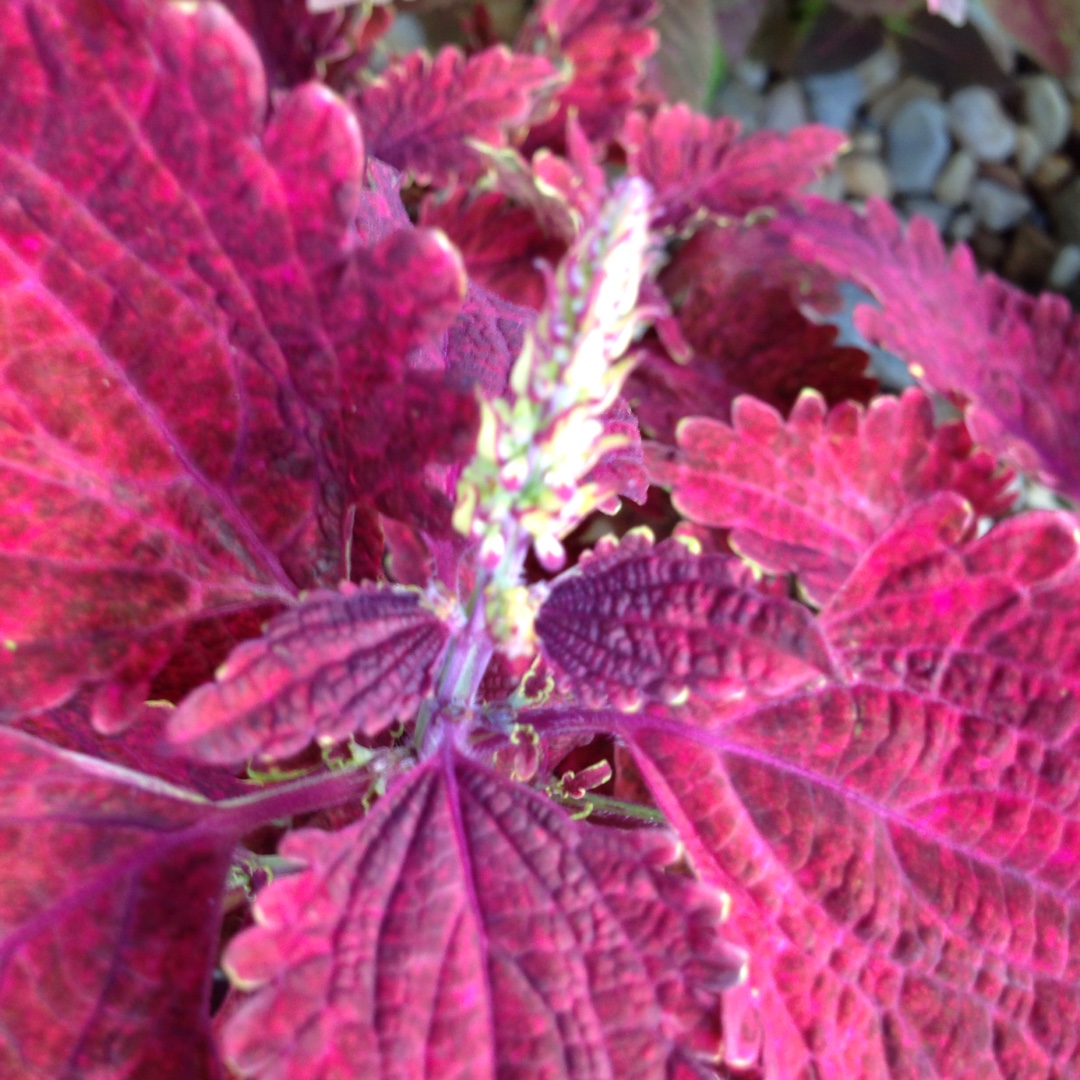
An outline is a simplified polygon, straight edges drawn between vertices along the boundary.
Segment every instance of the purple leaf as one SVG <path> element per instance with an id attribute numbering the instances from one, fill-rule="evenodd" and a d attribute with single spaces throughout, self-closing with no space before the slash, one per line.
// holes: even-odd
<path id="1" fill-rule="evenodd" d="M 221 900 L 235 836 L 215 826 L 214 806 L 190 794 L 105 763 L 56 749 L 21 733 L 0 729 L 0 831 L 7 860 L 0 897 L 0 1075 L 21 1080 L 76 1080 L 97 1075 L 115 1080 L 224 1080 L 210 1033 L 209 991 L 221 919 Z"/>
<path id="2" fill-rule="evenodd" d="M 831 642 L 846 656 L 851 674 L 838 684 L 729 713 L 707 727 L 660 713 L 622 721 L 638 765 L 706 881 L 733 892 L 733 929 L 752 954 L 749 987 L 761 1010 L 765 1070 L 782 1076 L 923 1077 L 944 1080 L 1072 1075 L 1080 1061 L 1080 970 L 1075 928 L 1080 924 L 1080 820 L 1076 799 L 1080 745 L 1080 562 L 1071 523 L 1061 515 L 1033 514 L 1012 519 L 971 541 L 972 518 L 958 498 L 944 493 L 921 505 L 877 542 L 823 616 Z"/>
<path id="3" fill-rule="evenodd" d="M 670 488 L 678 511 L 699 524 L 733 529 L 731 540 L 738 550 L 772 572 L 795 572 L 810 599 L 821 605 L 842 585 L 871 544 L 911 505 L 935 491 L 954 491 L 969 499 L 981 515 L 1005 513 L 1013 500 L 1008 488 L 1012 477 L 988 453 L 975 449 L 963 425 L 953 422 L 935 430 L 932 405 L 923 392 L 912 389 L 899 398 L 879 397 L 865 411 L 851 402 L 827 411 L 821 396 L 807 391 L 799 400 L 786 424 L 775 410 L 747 396 L 735 400 L 732 427 L 714 420 L 690 418 L 679 424 L 678 451 L 650 444 L 647 459 L 653 480 Z"/>
<path id="4" fill-rule="evenodd" d="M 817 388 L 831 404 L 849 400 L 868 401 L 877 384 L 865 375 L 867 356 L 862 350 L 837 345 L 835 327 L 810 322 L 800 308 L 811 301 L 825 310 L 838 306 L 834 283 L 823 271 L 800 264 L 788 251 L 783 217 L 747 226 L 705 225 L 682 247 L 660 276 L 660 283 L 676 313 L 681 349 L 664 340 L 669 357 L 656 347 L 645 348 L 642 362 L 630 378 L 626 388 L 645 430 L 661 440 L 674 441 L 677 423 L 685 416 L 710 416 L 728 421 L 732 400 L 741 393 L 749 393 L 787 413 L 805 387 Z"/>
<path id="5" fill-rule="evenodd" d="M 243 643 L 233 651 L 214 683 L 205 684 L 185 699 L 169 721 L 169 740 L 185 753 L 211 763 L 234 763 L 253 757 L 272 760 L 286 758 L 304 748 L 313 737 L 328 743 L 340 741 L 356 731 L 373 736 L 399 720 L 409 720 L 431 684 L 432 674 L 450 634 L 447 625 L 420 604 L 420 595 L 407 589 L 367 586 L 310 593 L 298 607 L 272 619 L 263 637 Z"/>
<path id="6" fill-rule="evenodd" d="M 446 749 L 392 787 L 365 820 L 333 834 L 310 830 L 290 834 L 279 853 L 304 864 L 303 871 L 270 884 L 257 898 L 257 925 L 238 936 L 227 950 L 225 965 L 238 985 L 256 992 L 229 1020 L 223 1050 L 240 1075 L 268 1080 L 298 1076 L 422 1077 L 557 1074 L 570 1078 L 663 1076 L 666 1064 L 696 1052 L 711 1055 L 717 1046 L 718 992 L 737 981 L 743 957 L 720 938 L 721 905 L 715 893 L 662 869 L 674 852 L 661 833 L 609 831 L 575 823 L 546 800 Z"/>
<path id="7" fill-rule="evenodd" d="M 809 611 L 790 600 L 765 596 L 739 580 L 739 562 L 717 556 L 694 556 L 677 540 L 656 545 L 633 535 L 613 550 L 610 544 L 555 582 L 537 617 L 536 628 L 544 656 L 584 701 L 596 704 L 685 699 L 686 695 L 721 701 L 748 693 L 775 693 L 811 680 L 832 669 L 827 648 L 818 634 Z"/>
<path id="8" fill-rule="evenodd" d="M 510 134 L 525 127 L 543 111 L 553 92 L 556 79 L 555 69 L 546 57 L 511 54 L 504 46 L 494 46 L 466 58 L 456 47 L 445 47 L 434 59 L 419 51 L 397 59 L 381 75 L 352 98 L 371 154 L 428 185 L 444 186 L 456 178 L 474 179 L 485 170 L 482 156 L 470 144 L 471 140 L 495 147 L 506 146 Z"/>
<path id="9" fill-rule="evenodd" d="M 1068 494 L 1080 496 L 1080 320 L 1061 296 L 1031 297 L 989 274 L 980 278 L 969 250 L 960 244 L 947 256 L 935 226 L 916 217 L 905 233 L 892 210 L 885 203 L 870 201 L 865 219 L 845 207 L 814 200 L 811 213 L 795 225 L 794 250 L 872 293 L 882 309 L 864 306 L 855 310 L 856 325 L 869 339 L 905 359 L 913 375 L 929 387 L 970 403 L 967 422 L 975 438 L 1022 470 L 1036 472 Z"/>
<path id="10" fill-rule="evenodd" d="M 638 102 L 645 61 L 655 51 L 658 37 L 649 24 L 657 11 L 655 0 L 544 0 L 532 13 L 515 46 L 522 52 L 548 53 L 556 60 L 569 60 L 573 77 L 557 96 L 558 109 L 554 116 L 533 128 L 525 145 L 530 151 L 544 145 L 558 152 L 563 147 L 568 116 L 574 115 L 590 141 L 605 145 L 617 134 L 629 112 Z"/>
<path id="11" fill-rule="evenodd" d="M 729 116 L 712 120 L 680 104 L 661 108 L 649 119 L 637 111 L 629 116 L 620 141 L 626 146 L 628 171 L 647 180 L 655 192 L 655 226 L 679 229 L 703 209 L 718 215 L 741 217 L 761 208 L 784 205 L 830 166 L 845 139 L 843 133 L 817 124 L 798 128 L 787 134 L 760 132 L 739 139 L 740 124 Z"/>

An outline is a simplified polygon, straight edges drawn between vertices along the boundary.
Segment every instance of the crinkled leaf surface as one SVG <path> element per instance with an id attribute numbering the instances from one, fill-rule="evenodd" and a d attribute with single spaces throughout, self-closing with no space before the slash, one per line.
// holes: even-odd
<path id="1" fill-rule="evenodd" d="M 537 615 L 536 626 L 544 656 L 582 699 L 600 704 L 609 701 L 671 700 L 689 691 L 693 696 L 720 700 L 748 692 L 777 691 L 832 668 L 828 653 L 806 608 L 784 598 L 765 596 L 739 577 L 737 560 L 716 556 L 695 556 L 677 540 L 655 546 L 633 535 L 613 550 L 595 554 L 555 583 Z"/>
<path id="2" fill-rule="evenodd" d="M 236 1011 L 225 1030 L 224 1053 L 241 1075 L 273 1080 L 302 1076 L 324 1080 L 464 1077 L 661 1078 L 681 1055 L 716 1050 L 719 991 L 736 981 L 743 957 L 721 939 L 718 894 L 663 869 L 673 853 L 670 840 L 658 832 L 610 832 L 574 822 L 545 799 L 446 749 L 399 781 L 364 820 L 331 835 L 313 830 L 291 833 L 279 852 L 306 865 L 300 873 L 274 881 L 258 898 L 256 925 L 233 940 L 224 960 L 233 978 L 256 994 Z"/>
<path id="3" fill-rule="evenodd" d="M 658 11 L 655 0 L 544 0 L 532 13 L 515 46 L 522 52 L 551 52 L 556 60 L 568 60 L 572 67 L 571 81 L 557 94 L 558 109 L 553 117 L 533 127 L 526 144 L 530 150 L 543 146 L 562 149 L 568 115 L 574 113 L 588 139 L 603 145 L 615 137 L 626 117 L 638 101 L 645 60 L 655 51 L 658 37 L 649 24 Z"/>
<path id="4" fill-rule="evenodd" d="M 756 209 L 785 204 L 830 166 L 845 138 L 841 132 L 817 124 L 798 128 L 787 134 L 760 131 L 739 139 L 740 123 L 729 117 L 710 119 L 681 104 L 661 108 L 649 119 L 639 112 L 630 114 L 620 140 L 627 149 L 627 165 L 631 174 L 641 176 L 654 187 L 655 226 L 679 228 L 701 210 L 721 215 L 741 217 Z"/>
<path id="5" fill-rule="evenodd" d="M 216 824 L 214 807 L 195 796 L 109 764 L 62 751 L 19 732 L 0 730 L 0 830 L 6 861 L 0 897 L 0 1075 L 21 1080 L 82 1080 L 91 1076 L 119 1080 L 220 1080 L 223 1076 L 210 1035 L 209 994 L 221 917 L 221 899 L 235 836 Z"/>
<path id="6" fill-rule="evenodd" d="M 673 442 L 677 422 L 685 416 L 708 416 L 729 420 L 731 403 L 739 393 L 749 393 L 787 413 L 806 386 L 819 390 L 832 403 L 869 400 L 877 384 L 866 376 L 867 356 L 861 349 L 837 345 L 837 331 L 830 325 L 811 322 L 799 308 L 809 301 L 822 310 L 832 310 L 837 301 L 833 281 L 819 268 L 808 268 L 789 255 L 783 220 L 772 219 L 748 226 L 705 226 L 680 249 L 658 279 L 674 311 L 681 351 L 665 340 L 666 349 L 648 347 L 626 386 L 644 429 L 655 438 Z M 657 324 L 663 338 L 667 329 L 663 320 Z"/>
<path id="7" fill-rule="evenodd" d="M 239 763 L 249 758 L 282 759 L 304 748 L 312 738 L 336 743 L 356 731 L 373 736 L 399 720 L 409 719 L 430 685 L 432 672 L 448 640 L 449 627 L 420 603 L 420 594 L 411 590 L 368 585 L 343 587 L 341 591 L 318 590 L 306 596 L 297 607 L 273 619 L 263 636 L 239 645 L 213 681 L 200 687 L 181 703 L 169 722 L 170 741 L 187 754 L 208 762 Z"/>
<path id="8" fill-rule="evenodd" d="M 733 891 L 733 928 L 752 953 L 750 986 L 762 1013 L 766 1069 L 776 1076 L 967 1080 L 1072 1076 L 1080 1069 L 1080 707 L 1080 572 L 1071 520 L 1063 515 L 1025 514 L 971 541 L 973 520 L 960 499 L 944 493 L 919 506 L 880 539 L 823 614 L 823 628 L 847 662 L 846 678 L 702 723 L 667 713 L 625 718 L 624 728 L 642 772 L 706 879 Z"/>
<path id="9" fill-rule="evenodd" d="M 671 489 L 675 506 L 688 518 L 703 525 L 732 528 L 732 543 L 743 553 L 772 572 L 796 572 L 807 595 L 817 604 L 825 603 L 844 582 L 874 541 L 909 507 L 934 491 L 955 491 L 969 500 L 979 514 L 995 516 L 1007 510 L 1014 499 L 1008 488 L 1012 478 L 987 452 L 975 449 L 962 423 L 950 423 L 935 430 L 932 403 L 921 390 L 910 390 L 901 397 L 879 397 L 865 410 L 850 402 L 827 410 L 822 397 L 810 391 L 801 396 L 786 423 L 774 409 L 747 396 L 735 400 L 732 425 L 709 419 L 691 418 L 680 423 L 677 451 L 650 443 L 647 460 L 653 480 Z"/>
<path id="10" fill-rule="evenodd" d="M 472 179 L 484 171 L 483 159 L 469 143 L 470 139 L 493 146 L 506 146 L 510 134 L 527 126 L 544 108 L 553 91 L 556 73 L 548 58 L 510 53 L 504 46 L 493 46 L 467 58 L 456 48 L 447 46 L 434 59 L 419 51 L 400 58 L 352 98 L 369 152 L 423 182 L 443 186 L 456 177 Z"/>
<path id="11" fill-rule="evenodd" d="M 329 555 L 316 530 L 316 463 L 304 435 L 308 422 L 289 393 L 286 359 L 253 302 L 249 267 L 264 239 L 256 231 L 281 200 L 273 168 L 257 148 L 265 95 L 259 62 L 241 32 L 219 8 L 143 8 L 18 0 L 0 14 L 9 75 L 0 91 L 0 298 L 4 312 L 0 368 L 0 492 L 4 508 L 0 530 L 0 637 L 9 643 L 0 658 L 0 715 L 60 702 L 84 680 L 116 679 L 120 685 L 144 682 L 187 619 L 210 610 L 287 596 Z M 246 208 L 254 190 L 266 201 L 263 221 Z"/>
<path id="12" fill-rule="evenodd" d="M 862 307 L 855 311 L 856 326 L 873 342 L 901 356 L 916 377 L 930 387 L 970 402 L 969 425 L 975 437 L 1021 468 L 1037 472 L 1072 496 L 1080 496 L 1080 319 L 1061 296 L 1046 294 L 1036 299 L 989 275 L 979 276 L 969 249 L 960 244 L 947 256 L 935 226 L 917 217 L 905 232 L 888 205 L 871 200 L 864 218 L 844 207 L 814 199 L 810 212 L 795 227 L 794 250 L 869 291 L 882 308 Z"/>

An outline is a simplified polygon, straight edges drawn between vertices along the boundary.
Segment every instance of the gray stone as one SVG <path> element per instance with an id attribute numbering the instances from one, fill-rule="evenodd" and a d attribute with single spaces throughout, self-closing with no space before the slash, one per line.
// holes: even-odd
<path id="1" fill-rule="evenodd" d="M 862 80 L 853 68 L 837 72 L 812 76 L 805 80 L 805 88 L 809 99 L 811 115 L 818 122 L 845 131 L 849 130 L 853 123 L 856 113 L 868 96 Z"/>
<path id="2" fill-rule="evenodd" d="M 769 76 L 768 66 L 763 62 L 749 58 L 743 58 L 733 69 L 734 77 L 752 90 L 758 93 L 763 91 L 768 82 Z"/>
<path id="3" fill-rule="evenodd" d="M 1028 125 L 1021 125 L 1017 130 L 1015 157 L 1017 168 L 1023 177 L 1030 176 L 1038 167 L 1047 156 L 1047 151 L 1040 138 Z"/>
<path id="4" fill-rule="evenodd" d="M 762 127 L 785 133 L 808 122 L 807 106 L 804 93 L 800 85 L 791 79 L 778 84 L 765 95 Z"/>
<path id="5" fill-rule="evenodd" d="M 993 180 L 987 179 L 978 179 L 973 186 L 970 202 L 977 221 L 993 232 L 1003 232 L 1015 227 L 1031 210 L 1033 206 L 1032 200 L 1027 196 Z"/>
<path id="6" fill-rule="evenodd" d="M 940 233 L 944 234 L 953 216 L 953 209 L 931 198 L 915 196 L 904 200 L 903 209 L 907 217 L 921 216 L 932 221 Z"/>
<path id="7" fill-rule="evenodd" d="M 867 154 L 880 155 L 884 146 L 884 140 L 881 132 L 874 128 L 861 128 L 851 135 L 852 150 Z"/>
<path id="8" fill-rule="evenodd" d="M 871 98 L 897 82 L 900 75 L 901 61 L 898 51 L 891 44 L 883 47 L 866 59 L 857 64 L 855 69 L 863 84 L 866 97 Z"/>
<path id="9" fill-rule="evenodd" d="M 810 184 L 804 189 L 807 194 L 813 194 L 837 201 L 843 198 L 844 192 L 844 186 L 843 181 L 837 169 L 831 169 Z"/>
<path id="10" fill-rule="evenodd" d="M 967 210 L 956 214 L 949 226 L 948 231 L 949 237 L 955 241 L 968 241 L 975 233 L 977 225 L 974 215 Z"/>
<path id="11" fill-rule="evenodd" d="M 905 105 L 893 116 L 886 129 L 887 161 L 895 191 L 902 194 L 920 194 L 929 192 L 949 156 L 951 145 L 947 132 L 946 111 L 941 104 L 925 98 L 916 98 Z"/>
<path id="12" fill-rule="evenodd" d="M 763 111 L 763 101 L 759 94 L 737 79 L 731 79 L 723 86 L 717 97 L 717 113 L 734 118 L 740 122 L 744 131 L 748 133 L 755 131 L 760 127 Z"/>
<path id="13" fill-rule="evenodd" d="M 1066 244 L 1080 244 L 1080 177 L 1077 177 L 1054 194 L 1050 201 L 1050 210 L 1060 238 Z"/>
<path id="14" fill-rule="evenodd" d="M 953 154 L 937 178 L 933 188 L 934 196 L 939 203 L 951 207 L 957 207 L 967 202 L 977 174 L 978 166 L 974 158 L 966 150 L 960 149 Z"/>
<path id="15" fill-rule="evenodd" d="M 838 167 L 847 196 L 857 199 L 866 199 L 874 197 L 888 200 L 893 192 L 889 173 L 884 164 L 878 157 L 859 153 L 849 153 L 840 158 Z"/>
<path id="16" fill-rule="evenodd" d="M 873 96 L 868 110 L 870 119 L 874 124 L 885 126 L 897 112 L 911 101 L 916 99 L 941 100 L 941 91 L 934 84 L 918 76 L 908 75 L 882 92 Z"/>
<path id="17" fill-rule="evenodd" d="M 1052 76 L 1041 74 L 1026 78 L 1021 81 L 1024 98 L 1024 111 L 1029 125 L 1038 137 L 1047 154 L 1055 152 L 1065 143 L 1069 133 L 1071 117 L 1069 101 L 1060 82 Z"/>
<path id="18" fill-rule="evenodd" d="M 1067 244 L 1060 250 L 1047 278 L 1047 284 L 1050 288 L 1061 291 L 1067 289 L 1080 279 L 1080 245 L 1074 244 Z"/>
<path id="19" fill-rule="evenodd" d="M 1004 161 L 1012 154 L 1016 144 L 1016 126 L 1004 112 L 996 95 L 985 86 L 971 86 L 957 92 L 948 103 L 948 125 L 955 137 L 978 161 L 997 162 Z"/>

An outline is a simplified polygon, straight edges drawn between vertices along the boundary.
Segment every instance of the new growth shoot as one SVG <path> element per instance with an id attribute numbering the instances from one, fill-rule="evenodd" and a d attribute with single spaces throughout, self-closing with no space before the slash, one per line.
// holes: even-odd
<path id="1" fill-rule="evenodd" d="M 488 576 L 485 592 L 489 628 L 500 641 L 525 648 L 530 636 L 529 599 L 519 584 L 521 568 L 531 544 L 544 567 L 558 571 L 566 559 L 561 540 L 594 509 L 611 505 L 617 493 L 587 477 L 604 455 L 624 443 L 620 436 L 606 436 L 602 416 L 615 400 L 633 363 L 623 355 L 643 320 L 637 294 L 649 261 L 649 188 L 643 180 L 633 178 L 621 181 L 548 279 L 547 300 L 513 368 L 505 397 L 484 402 L 476 455 L 460 480 L 454 527 L 480 542 L 480 564 Z"/>

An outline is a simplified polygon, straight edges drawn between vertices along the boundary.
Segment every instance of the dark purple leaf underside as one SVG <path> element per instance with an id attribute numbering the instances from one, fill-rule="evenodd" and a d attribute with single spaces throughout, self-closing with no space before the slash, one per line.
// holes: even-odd
<path id="1" fill-rule="evenodd" d="M 114 1080 L 224 1080 L 210 1034 L 209 990 L 219 931 L 224 882 L 235 837 L 211 828 L 213 808 L 195 797 L 101 762 L 60 751 L 24 734 L 0 730 L 0 836 L 6 860 L 0 897 L 0 1076 L 17 1080 L 79 1080 L 98 1076 Z"/>
<path id="2" fill-rule="evenodd" d="M 525 127 L 552 94 L 556 71 L 545 57 L 512 54 L 504 46 L 494 46 L 466 58 L 456 47 L 445 47 L 434 59 L 419 51 L 397 59 L 381 75 L 352 98 L 371 154 L 423 182 L 442 187 L 456 178 L 474 179 L 485 170 L 482 156 L 468 142 L 475 141 L 498 147 L 505 146 L 511 133 Z"/>
<path id="3" fill-rule="evenodd" d="M 1012 478 L 987 452 L 976 450 L 961 423 L 934 429 L 932 404 L 923 392 L 912 389 L 899 398 L 879 397 L 865 411 L 851 402 L 827 410 L 821 396 L 808 392 L 798 400 L 787 422 L 768 406 L 745 396 L 735 401 L 732 426 L 714 420 L 691 418 L 679 424 L 677 451 L 650 444 L 648 461 L 652 479 L 671 489 L 676 507 L 688 518 L 705 526 L 732 528 L 732 542 L 743 553 L 772 572 L 795 572 L 810 599 L 821 605 L 842 585 L 866 550 L 909 506 L 935 491 L 952 490 L 968 498 L 980 515 L 1004 513 L 1013 501 L 1008 488 Z"/>
<path id="4" fill-rule="evenodd" d="M 1080 496 L 1080 319 L 1063 298 L 1049 293 L 1035 299 L 991 275 L 980 277 L 969 249 L 960 244 L 947 256 L 935 227 L 928 220 L 916 218 L 905 232 L 888 205 L 871 200 L 864 219 L 845 207 L 813 199 L 806 216 L 793 226 L 795 252 L 868 290 L 882 308 L 864 306 L 855 310 L 856 325 L 871 341 L 899 355 L 923 384 L 971 403 L 967 421 L 976 439 L 1024 470 L 1037 473 L 1069 495 Z"/>
<path id="5" fill-rule="evenodd" d="M 627 732 L 639 765 L 706 878 L 733 891 L 733 923 L 752 953 L 751 976 L 767 1034 L 764 1050 L 781 1075 L 1000 1080 L 1073 1075 L 1080 1067 L 1080 619 L 1076 540 L 1059 516 L 1035 514 L 1013 520 L 970 542 L 971 517 L 956 496 L 940 494 L 883 536 L 823 615 L 825 630 L 850 667 L 846 682 L 727 717 L 707 732 L 665 717 L 627 718 Z"/>
<path id="6" fill-rule="evenodd" d="M 343 588 L 340 593 L 321 589 L 304 598 L 298 607 L 273 619 L 263 636 L 239 645 L 211 683 L 201 686 L 181 703 L 169 722 L 170 741 L 186 754 L 213 763 L 239 763 L 249 758 L 284 759 L 304 748 L 312 738 L 332 744 L 355 732 L 373 736 L 399 720 L 409 720 L 430 686 L 433 671 L 448 640 L 448 626 L 421 605 L 418 592 L 369 585 Z"/>
<path id="7" fill-rule="evenodd" d="M 545 657 L 582 700 L 595 704 L 674 700 L 690 696 L 721 701 L 747 693 L 774 693 L 812 679 L 831 669 L 828 651 L 807 610 L 790 600 L 763 595 L 737 576 L 738 561 L 718 556 L 694 556 L 675 539 L 654 547 L 632 536 L 611 553 L 598 554 L 582 563 L 579 570 L 558 580 L 538 613 L 536 628 Z"/>
<path id="8" fill-rule="evenodd" d="M 663 869 L 671 854 L 670 840 L 656 832 L 618 833 L 574 823 L 549 801 L 446 750 L 396 784 L 365 820 L 332 835 L 312 830 L 292 833 L 280 853 L 307 865 L 299 874 L 279 879 L 259 895 L 257 925 L 234 939 L 224 961 L 235 979 L 256 993 L 228 1021 L 223 1051 L 242 1076 L 273 1080 L 303 1076 L 425 1079 L 446 1077 L 659 1078 L 680 1056 L 716 1050 L 719 991 L 736 980 L 743 957 L 720 938 L 720 906 L 716 894 Z"/>

